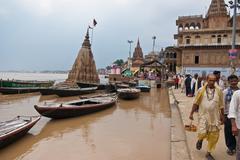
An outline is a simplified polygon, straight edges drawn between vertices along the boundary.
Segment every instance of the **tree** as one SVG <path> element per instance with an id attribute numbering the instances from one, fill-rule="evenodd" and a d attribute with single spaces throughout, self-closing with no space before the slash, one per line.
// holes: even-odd
<path id="1" fill-rule="evenodd" d="M 123 59 L 118 59 L 112 64 L 116 64 L 118 66 L 122 66 L 124 63 Z"/>
<path id="2" fill-rule="evenodd" d="M 106 68 L 107 70 L 111 70 L 111 66 L 107 66 Z"/>

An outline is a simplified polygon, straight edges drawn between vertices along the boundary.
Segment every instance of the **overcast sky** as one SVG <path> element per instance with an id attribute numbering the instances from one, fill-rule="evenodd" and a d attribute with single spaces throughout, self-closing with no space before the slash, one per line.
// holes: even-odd
<path id="1" fill-rule="evenodd" d="M 0 0 L 0 70 L 70 70 L 84 39 L 88 25 L 92 25 L 92 20 L 95 18 L 97 22 L 93 35 L 93 44 L 92 49 L 95 61 L 98 68 L 105 67 L 110 64 L 115 60 L 120 58 L 126 60 L 129 52 L 129 45 L 126 40 L 134 40 L 132 51 L 135 48 L 138 37 L 145 56 L 152 50 L 152 36 L 156 36 L 156 46 L 155 50 L 160 50 L 161 48 L 176 44 L 173 38 L 173 34 L 177 33 L 176 20 L 179 16 L 206 14 L 208 8 L 210 4 L 211 0 L 173 0 L 169 1 L 163 0 Z"/>

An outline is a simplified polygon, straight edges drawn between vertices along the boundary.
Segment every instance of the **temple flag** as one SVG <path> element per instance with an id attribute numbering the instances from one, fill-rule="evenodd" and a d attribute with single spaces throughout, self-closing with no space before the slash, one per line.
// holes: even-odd
<path id="1" fill-rule="evenodd" d="M 93 20 L 93 26 L 95 27 L 97 24 L 97 22 L 94 18 Z"/>

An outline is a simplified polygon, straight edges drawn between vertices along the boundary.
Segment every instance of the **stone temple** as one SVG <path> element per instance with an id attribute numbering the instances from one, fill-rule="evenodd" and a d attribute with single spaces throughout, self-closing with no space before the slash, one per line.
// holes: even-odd
<path id="1" fill-rule="evenodd" d="M 77 83 L 92 84 L 99 84 L 99 77 L 97 71 L 95 62 L 91 48 L 91 45 L 89 39 L 89 28 L 88 28 L 82 47 L 78 53 L 78 55 L 73 65 L 71 70 L 68 75 L 68 77 L 65 82 L 66 83 L 73 86 L 74 85 Z"/>

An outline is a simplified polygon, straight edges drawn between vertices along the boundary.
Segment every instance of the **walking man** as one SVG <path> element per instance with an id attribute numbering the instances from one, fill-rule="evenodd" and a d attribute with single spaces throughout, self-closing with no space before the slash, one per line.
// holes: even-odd
<path id="1" fill-rule="evenodd" d="M 219 87 L 216 87 L 215 84 L 216 80 L 216 76 L 210 73 L 207 77 L 207 82 L 204 86 L 199 89 L 194 101 L 191 112 L 189 117 L 192 121 L 194 112 L 198 111 L 199 118 L 198 119 L 198 140 L 196 144 L 196 147 L 199 151 L 202 147 L 202 144 L 204 139 L 208 140 L 207 151 L 206 156 L 207 160 L 214 160 L 214 156 L 213 158 L 212 153 L 213 152 L 219 139 L 220 125 L 223 124 L 224 118 L 223 100 L 223 96 L 222 92 Z"/>
<path id="2" fill-rule="evenodd" d="M 213 73 L 216 77 L 216 82 L 219 87 L 223 90 L 225 89 L 225 86 L 223 80 L 221 78 L 221 72 L 219 71 L 214 71 Z"/>
<path id="3" fill-rule="evenodd" d="M 224 118 L 225 116 L 224 124 L 224 128 L 225 142 L 228 149 L 227 150 L 227 154 L 229 155 L 233 155 L 235 153 L 236 149 L 236 139 L 232 132 L 232 129 L 231 120 L 227 117 L 229 112 L 230 101 L 231 101 L 233 93 L 237 90 L 239 89 L 237 85 L 238 83 L 238 77 L 235 75 L 230 75 L 228 78 L 228 83 L 231 85 L 223 91 L 224 109 Z"/>
<path id="4" fill-rule="evenodd" d="M 238 136 L 237 141 L 236 160 L 240 160 L 240 133 L 239 135 L 240 129 L 240 90 L 238 90 L 234 92 L 230 103 L 228 118 L 231 119 L 232 129 L 232 131 L 233 135 Z"/>
<path id="5" fill-rule="evenodd" d="M 190 74 L 187 74 L 186 77 L 184 84 L 185 83 L 186 92 L 186 96 L 191 96 L 191 79 L 192 81 Z"/>

